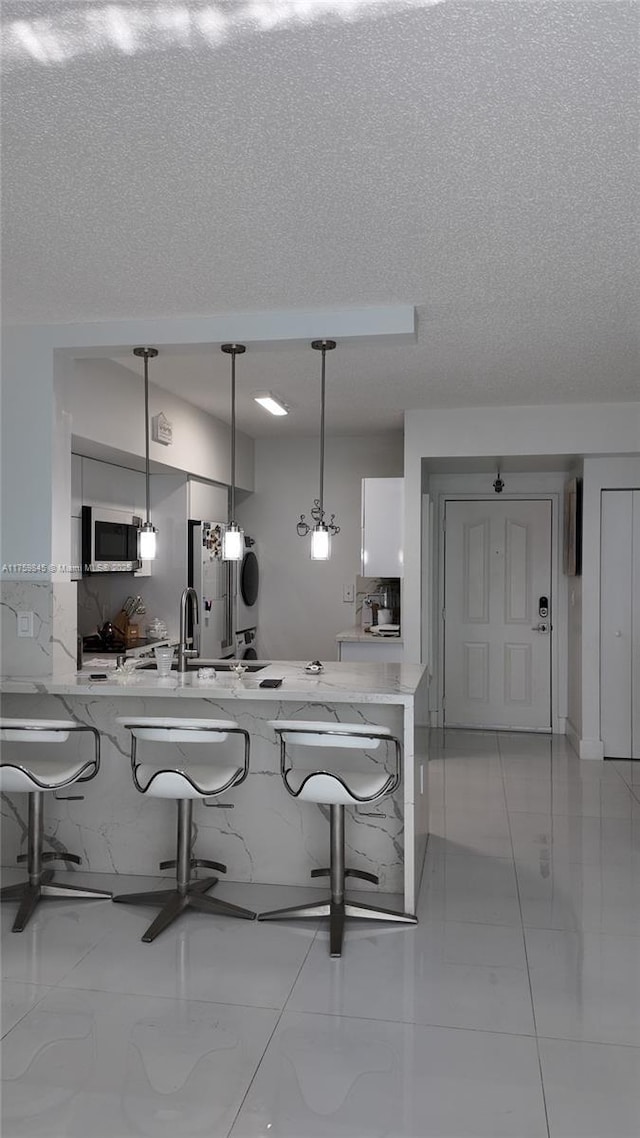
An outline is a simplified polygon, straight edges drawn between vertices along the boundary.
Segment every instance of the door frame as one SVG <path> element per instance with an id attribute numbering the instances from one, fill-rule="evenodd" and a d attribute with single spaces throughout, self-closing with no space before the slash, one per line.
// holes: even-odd
<path id="1" fill-rule="evenodd" d="M 447 501 L 486 501 L 490 503 L 508 501 L 551 501 L 551 576 L 552 618 L 550 678 L 551 712 L 551 731 L 555 734 L 566 734 L 566 664 L 567 618 L 566 589 L 561 589 L 560 561 L 561 543 L 561 493 L 548 490 L 506 493 L 491 496 L 486 492 L 471 492 L 440 490 L 437 494 L 437 523 L 434 536 L 437 543 L 437 554 L 434 549 L 434 565 L 437 557 L 437 612 L 434 624 L 437 629 L 435 690 L 436 698 L 436 707 L 431 706 L 431 726 L 443 727 L 444 671 L 444 655 L 445 633 L 443 616 L 445 587 L 445 555 L 444 522 Z M 561 695 L 561 676 L 564 676 L 564 699 Z"/>

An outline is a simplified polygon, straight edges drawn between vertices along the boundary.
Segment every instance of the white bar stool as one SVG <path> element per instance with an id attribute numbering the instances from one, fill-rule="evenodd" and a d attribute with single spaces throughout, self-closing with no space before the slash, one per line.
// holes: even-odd
<path id="1" fill-rule="evenodd" d="M 66 743 L 71 735 L 84 732 L 93 735 L 93 754 L 87 758 L 74 758 L 58 752 L 54 758 L 44 754 L 20 762 L 3 758 L 0 762 L 0 791 L 8 793 L 25 793 L 29 794 L 27 854 L 18 856 L 18 862 L 27 861 L 28 881 L 0 889 L 0 902 L 18 900 L 20 904 L 12 927 L 14 932 L 22 932 L 41 898 L 72 899 L 84 898 L 111 899 L 111 892 L 54 882 L 52 870 L 43 868 L 43 862 L 58 859 L 80 864 L 80 857 L 66 852 L 43 851 L 44 828 L 43 809 L 45 791 L 51 793 L 73 784 L 94 779 L 100 767 L 100 738 L 96 728 L 62 720 L 12 719 L 2 717 L 0 721 L 0 739 L 1 743 L 61 744 Z M 83 800 L 83 795 L 62 796 L 74 800 Z"/>
<path id="2" fill-rule="evenodd" d="M 358 724 L 274 720 L 270 724 L 280 739 L 281 774 L 286 790 L 296 799 L 330 805 L 330 866 L 326 869 L 311 870 L 311 877 L 330 876 L 330 897 L 322 901 L 258 914 L 259 920 L 329 916 L 330 953 L 333 958 L 341 956 L 345 916 L 417 924 L 417 916 L 345 900 L 345 877 L 350 876 L 378 884 L 378 877 L 371 873 L 345 867 L 344 806 L 375 802 L 394 792 L 401 782 L 401 745 L 388 728 Z M 368 751 L 378 749 L 382 743 L 394 747 L 395 765 L 392 774 L 378 764 L 369 771 L 343 769 L 337 753 L 344 748 Z M 287 744 L 300 746 L 332 748 L 334 762 L 318 770 L 295 769 L 289 762 Z"/>
<path id="3" fill-rule="evenodd" d="M 176 866 L 176 884 L 174 888 L 115 896 L 112 901 L 120 903 L 163 906 L 141 939 L 149 944 L 189 906 L 200 911 L 253 920 L 257 915 L 253 911 L 203 895 L 219 881 L 217 875 L 198 881 L 191 880 L 191 868 L 204 867 L 224 873 L 227 867 L 219 862 L 191 857 L 192 808 L 193 800 L 215 797 L 242 783 L 248 775 L 250 747 L 249 734 L 235 722 L 211 719 L 137 717 L 125 716 L 116 720 L 131 732 L 131 762 L 134 785 L 139 792 L 152 796 L 177 800 L 177 855 L 175 859 L 160 862 L 160 870 Z M 219 763 L 207 757 L 196 762 L 186 761 L 180 756 L 167 763 L 157 760 L 142 762 L 137 757 L 137 741 L 167 744 L 212 744 L 225 742 L 231 736 L 238 736 L 244 739 L 244 756 L 240 765 L 231 758 Z"/>

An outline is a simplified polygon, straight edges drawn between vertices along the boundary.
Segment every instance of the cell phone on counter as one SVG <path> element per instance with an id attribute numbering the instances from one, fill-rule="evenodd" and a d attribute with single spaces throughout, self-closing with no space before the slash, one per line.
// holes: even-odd
<path id="1" fill-rule="evenodd" d="M 263 688 L 279 688 L 283 682 L 283 678 L 266 678 L 259 682 L 259 686 Z"/>

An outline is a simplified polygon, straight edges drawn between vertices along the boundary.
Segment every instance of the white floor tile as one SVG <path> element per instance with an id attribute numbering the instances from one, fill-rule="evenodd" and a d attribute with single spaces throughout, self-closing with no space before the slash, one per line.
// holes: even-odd
<path id="1" fill-rule="evenodd" d="M 509 758 L 522 756 L 526 758 L 534 758 L 551 757 L 555 754 L 566 754 L 568 745 L 564 737 L 534 732 L 510 732 L 506 731 L 496 733 L 499 755 Z"/>
<path id="2" fill-rule="evenodd" d="M 340 1135 L 363 1138 L 544 1138 L 547 1132 L 534 1040 L 512 1036 L 366 1021 L 330 1016 L 323 1017 L 286 1012 L 280 1022 L 231 1133 L 231 1138 L 256 1138 L 273 1133 L 280 1138 L 319 1138 Z"/>
<path id="3" fill-rule="evenodd" d="M 539 1046 L 551 1138 L 635 1138 L 640 1132 L 640 1050 L 634 1048 L 541 1039 Z"/>
<path id="4" fill-rule="evenodd" d="M 468 1027 L 520 1034 L 532 1034 L 534 1029 L 522 931 L 513 928 L 451 922 L 427 922 L 410 929 L 399 929 L 381 936 L 377 931 L 365 931 L 360 922 L 347 925 L 343 955 L 339 961 L 329 957 L 327 937 L 319 933 L 301 971 L 287 1009 L 444 1026 Z"/>
<path id="5" fill-rule="evenodd" d="M 640 1045 L 640 953 L 638 937 L 551 930 L 526 929 L 525 934 L 537 1033 L 542 1036 L 595 1042 Z"/>
<path id="6" fill-rule="evenodd" d="M 277 1013 L 269 1010 L 100 993 L 57 990 L 46 998 L 16 1026 L 5 1042 L 3 1069 L 3 1134 L 8 1138 L 39 1135 L 102 1138 L 133 1138 L 142 1134 L 180 1138 L 196 1134 L 214 1138 L 226 1137 L 277 1019 Z"/>
<path id="7" fill-rule="evenodd" d="M 529 861 L 516 863 L 523 923 L 527 926 L 551 929 L 580 929 L 587 931 L 640 936 L 640 863 L 620 866 L 606 864 L 592 865 L 581 863 L 569 863 L 557 858 L 549 864 L 534 865 Z"/>
<path id="8" fill-rule="evenodd" d="M 437 856 L 435 849 L 426 862 L 418 910 L 419 917 L 462 921 L 521 926 L 521 919 L 516 878 L 512 859 L 486 856 L 459 855 Z"/>
<path id="9" fill-rule="evenodd" d="M 518 812 L 603 818 L 632 818 L 638 816 L 637 803 L 632 793 L 621 779 L 614 782 L 606 780 L 583 779 L 576 776 L 565 781 L 544 782 L 534 777 L 518 778 L 511 773 L 505 780 L 507 806 L 509 813 Z"/>
<path id="10" fill-rule="evenodd" d="M 509 819 L 514 855 L 517 861 L 549 862 L 556 859 L 593 865 L 603 864 L 618 865 L 640 863 L 640 819 L 601 818 L 541 814 L 512 813 Z"/>
<path id="11" fill-rule="evenodd" d="M 1 940 L 2 977 L 6 979 L 28 983 L 51 985 L 58 983 L 108 932 L 119 921 L 113 910 L 117 908 L 108 900 L 84 900 L 79 902 L 47 901 L 41 902 L 22 933 L 13 933 L 11 929 L 17 907 L 13 903 L 2 905 Z"/>
<path id="12" fill-rule="evenodd" d="M 433 851 L 451 855 L 476 854 L 497 857 L 512 857 L 512 847 L 508 819 L 505 812 L 498 810 L 453 810 L 445 809 L 444 832 L 436 835 L 433 843 Z"/>
<path id="13" fill-rule="evenodd" d="M 3 981 L 0 994 L 1 1004 L 1 1030 L 3 1036 L 21 1020 L 31 1008 L 53 989 L 51 987 L 33 984 L 27 984 L 14 981 Z"/>
<path id="14" fill-rule="evenodd" d="M 283 1007 L 312 941 L 316 927 L 314 922 L 298 922 L 298 926 L 206 916 L 189 912 L 149 945 L 139 939 L 148 921 L 147 915 L 142 923 L 139 913 L 131 911 L 132 922 L 130 931 L 121 929 L 103 938 L 61 981 L 62 986 L 108 992 L 126 992 L 274 1008 Z"/>

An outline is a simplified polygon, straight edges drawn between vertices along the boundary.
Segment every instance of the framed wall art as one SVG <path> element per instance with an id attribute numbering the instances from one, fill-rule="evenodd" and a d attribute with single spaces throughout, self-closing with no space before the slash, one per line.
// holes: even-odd
<path id="1" fill-rule="evenodd" d="M 563 570 L 566 575 L 571 576 L 581 575 L 582 549 L 582 479 L 573 478 L 565 485 L 564 502 L 564 515 Z"/>

